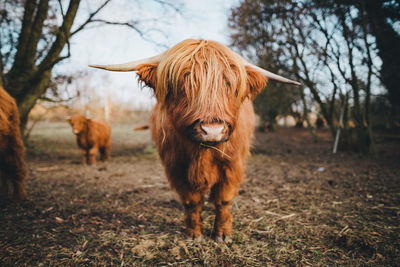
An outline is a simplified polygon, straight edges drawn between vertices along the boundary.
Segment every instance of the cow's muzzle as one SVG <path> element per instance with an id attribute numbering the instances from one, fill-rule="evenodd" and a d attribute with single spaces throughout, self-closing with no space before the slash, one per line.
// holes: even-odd
<path id="1" fill-rule="evenodd" d="M 190 139 L 197 142 L 208 144 L 215 144 L 228 141 L 232 130 L 231 124 L 223 121 L 215 120 L 211 122 L 207 122 L 197 121 L 189 128 L 188 134 Z"/>

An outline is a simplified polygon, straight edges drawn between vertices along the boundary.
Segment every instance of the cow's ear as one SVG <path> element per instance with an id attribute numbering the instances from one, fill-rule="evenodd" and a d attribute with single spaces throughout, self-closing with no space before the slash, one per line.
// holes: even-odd
<path id="1" fill-rule="evenodd" d="M 248 66 L 246 66 L 247 78 L 247 82 L 249 89 L 249 95 L 252 100 L 254 100 L 257 95 L 262 91 L 262 89 L 266 87 L 268 80 L 268 78 L 258 71 Z"/>
<path id="2" fill-rule="evenodd" d="M 139 81 L 144 83 L 145 85 L 154 89 L 154 91 L 157 85 L 157 68 L 158 64 L 143 64 L 138 67 L 138 71 L 137 74 L 139 78 Z"/>
<path id="3" fill-rule="evenodd" d="M 66 122 L 70 124 L 72 124 L 71 121 L 72 123 L 71 118 L 66 118 Z"/>

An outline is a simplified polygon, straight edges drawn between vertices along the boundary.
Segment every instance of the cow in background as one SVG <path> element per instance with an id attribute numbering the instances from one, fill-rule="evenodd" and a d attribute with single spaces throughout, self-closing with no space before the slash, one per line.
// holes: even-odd
<path id="1" fill-rule="evenodd" d="M 72 126 L 72 132 L 76 135 L 78 147 L 81 148 L 83 155 L 83 164 L 92 164 L 96 163 L 96 156 L 98 151 L 100 151 L 100 159 L 103 161 L 108 160 L 111 147 L 111 128 L 109 124 L 88 118 L 83 115 L 75 115 L 70 118 L 66 120 Z"/>
<path id="2" fill-rule="evenodd" d="M 115 71 L 138 71 L 139 80 L 152 88 L 157 99 L 151 118 L 151 130 L 170 185 L 178 194 L 185 208 L 187 233 L 189 238 L 197 239 L 201 238 L 201 228 L 202 224 L 200 214 L 206 194 L 210 191 L 210 200 L 215 204 L 216 212 L 213 233 L 217 241 L 231 242 L 232 226 L 231 204 L 244 177 L 246 158 L 249 154 L 251 137 L 254 129 L 254 113 L 252 101 L 255 97 L 266 85 L 268 78 L 288 83 L 300 84 L 267 71 L 249 63 L 240 56 L 225 46 L 214 41 L 200 40 L 184 40 L 160 55 L 137 61 L 115 65 L 90 65 L 98 68 Z"/>
<path id="3" fill-rule="evenodd" d="M 8 198 L 9 182 L 13 185 L 13 199 L 16 201 L 23 201 L 26 197 L 25 185 L 24 181 L 27 173 L 24 161 L 24 145 L 22 140 L 19 126 L 20 122 L 18 109 L 14 99 L 0 86 L 0 176 L 1 180 L 0 189 L 0 196 Z"/>

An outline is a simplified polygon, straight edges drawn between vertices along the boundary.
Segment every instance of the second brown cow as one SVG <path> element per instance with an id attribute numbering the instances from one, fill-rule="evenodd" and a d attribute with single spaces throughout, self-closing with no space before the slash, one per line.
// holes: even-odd
<path id="1" fill-rule="evenodd" d="M 88 118 L 83 115 L 75 115 L 70 118 L 66 120 L 71 125 L 73 133 L 77 136 L 77 142 L 78 146 L 82 149 L 83 157 L 82 164 L 92 164 L 96 163 L 96 156 L 99 150 L 100 154 L 100 159 L 103 161 L 108 160 L 111 147 L 111 129 L 110 125 L 104 122 L 99 121 Z"/>

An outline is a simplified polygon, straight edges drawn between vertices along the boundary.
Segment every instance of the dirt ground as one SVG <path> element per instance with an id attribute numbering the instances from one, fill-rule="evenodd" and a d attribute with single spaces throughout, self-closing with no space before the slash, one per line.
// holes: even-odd
<path id="1" fill-rule="evenodd" d="M 112 136 L 112 160 L 92 166 L 81 166 L 81 157 L 70 128 L 66 123 L 42 123 L 33 130 L 27 152 L 27 163 L 29 170 L 27 181 L 28 200 L 18 204 L 9 203 L 0 207 L 0 266 L 219 266 L 400 266 L 400 139 L 379 138 L 376 158 L 343 152 L 331 154 L 331 138 L 326 131 L 320 132 L 321 142 L 315 145 L 307 129 L 279 129 L 273 133 L 256 133 L 252 154 L 247 163 L 247 177 L 232 206 L 233 220 L 233 243 L 228 245 L 214 242 L 211 238 L 215 208 L 207 202 L 203 211 L 204 237 L 202 242 L 186 241 L 184 237 L 183 208 L 174 192 L 170 190 L 148 131 L 133 132 L 134 125 L 114 125 Z"/>

